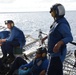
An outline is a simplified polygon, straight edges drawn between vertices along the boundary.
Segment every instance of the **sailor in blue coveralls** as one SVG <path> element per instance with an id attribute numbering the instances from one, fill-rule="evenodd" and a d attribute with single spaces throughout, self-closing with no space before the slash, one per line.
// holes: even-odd
<path id="1" fill-rule="evenodd" d="M 13 64 L 8 74 L 6 75 L 12 75 L 15 70 L 19 69 L 19 71 L 18 75 L 41 75 L 45 75 L 48 65 L 47 52 L 46 48 L 42 47 L 41 47 L 37 49 L 35 59 L 34 59 L 29 63 L 28 63 L 23 59 L 20 57 L 16 58 L 16 59 Z M 25 71 L 29 69 L 29 68 L 32 70 L 29 70 L 28 74 L 27 74 L 21 70 L 24 70 Z"/>
<path id="2" fill-rule="evenodd" d="M 6 26 L 7 24 L 7 28 L 10 29 L 10 34 L 8 38 L 1 39 L 0 42 L 1 44 L 2 42 L 1 48 L 3 55 L 2 60 L 6 58 L 8 53 L 10 55 L 8 56 L 10 61 L 11 60 L 14 59 L 13 48 L 19 46 L 21 47 L 19 48 L 23 48 L 23 47 L 25 44 L 25 38 L 24 34 L 21 30 L 14 26 L 14 22 L 11 20 L 6 20 L 5 23 Z"/>
<path id="3" fill-rule="evenodd" d="M 43 38 L 42 41 L 43 42 L 48 36 L 48 53 L 50 54 L 51 60 L 50 58 L 50 63 L 48 69 L 47 75 L 63 75 L 63 62 L 65 58 L 67 50 L 66 48 L 66 44 L 72 41 L 73 39 L 71 32 L 71 30 L 69 24 L 65 18 L 64 16 L 65 14 L 65 10 L 62 4 L 56 4 L 54 5 L 53 5 L 50 11 L 51 15 L 54 19 L 54 21 L 50 28 L 49 35 Z"/>

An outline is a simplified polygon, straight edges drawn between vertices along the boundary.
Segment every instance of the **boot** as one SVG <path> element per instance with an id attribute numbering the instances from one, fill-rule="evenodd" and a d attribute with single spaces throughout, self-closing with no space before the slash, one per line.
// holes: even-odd
<path id="1" fill-rule="evenodd" d="M 4 67 L 0 70 L 0 74 L 2 75 L 4 75 L 11 69 L 9 67 Z"/>
<path id="2" fill-rule="evenodd" d="M 15 60 L 15 56 L 8 56 L 7 62 L 5 63 L 10 64 Z"/>
<path id="3" fill-rule="evenodd" d="M 7 59 L 7 56 L 3 56 L 1 59 L 2 63 L 6 63 Z"/>

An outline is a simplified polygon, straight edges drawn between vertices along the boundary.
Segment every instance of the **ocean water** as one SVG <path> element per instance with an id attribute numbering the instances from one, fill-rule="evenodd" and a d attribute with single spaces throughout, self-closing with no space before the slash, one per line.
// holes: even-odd
<path id="1" fill-rule="evenodd" d="M 35 38 L 38 38 L 38 30 L 41 29 L 44 33 L 48 34 L 51 23 L 52 25 L 53 19 L 54 18 L 52 18 L 50 13 L 48 12 L 21 12 L 23 13 L 19 12 L 15 12 L 17 13 L 0 13 L 0 26 L 5 26 L 4 23 L 5 20 L 9 20 L 10 19 L 14 21 L 16 26 L 21 29 L 24 33 L 25 35 L 29 35 L 28 34 Z M 76 11 L 66 11 L 66 15 L 65 16 L 67 19 L 70 25 L 72 34 L 75 42 L 76 42 Z M 76 48 L 74 45 L 68 44 L 68 50 L 75 50 Z"/>

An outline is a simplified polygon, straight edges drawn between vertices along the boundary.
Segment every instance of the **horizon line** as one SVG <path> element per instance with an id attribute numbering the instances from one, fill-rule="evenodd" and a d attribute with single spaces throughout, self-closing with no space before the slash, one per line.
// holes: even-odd
<path id="1" fill-rule="evenodd" d="M 8 12 L 0 12 L 1 13 L 27 13 L 38 12 L 50 12 L 48 11 L 19 11 L 13 12 L 15 11 L 11 12 L 12 11 Z M 66 12 L 71 11 L 76 11 L 76 10 L 66 10 Z"/>

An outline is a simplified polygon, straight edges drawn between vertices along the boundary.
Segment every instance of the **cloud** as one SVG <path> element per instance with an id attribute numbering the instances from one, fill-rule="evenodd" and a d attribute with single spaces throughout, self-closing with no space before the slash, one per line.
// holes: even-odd
<path id="1" fill-rule="evenodd" d="M 0 3 L 11 3 L 15 1 L 16 0 L 0 0 Z"/>
<path id="2" fill-rule="evenodd" d="M 0 11 L 3 12 L 20 12 L 33 11 L 49 11 L 51 6 L 56 3 L 60 3 L 63 4 L 67 11 L 68 10 L 76 10 L 76 0 L 0 0 Z"/>

